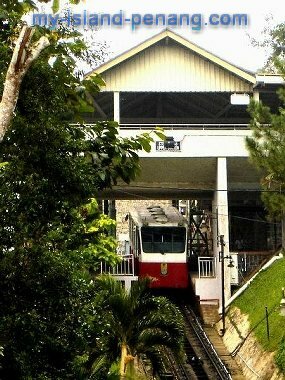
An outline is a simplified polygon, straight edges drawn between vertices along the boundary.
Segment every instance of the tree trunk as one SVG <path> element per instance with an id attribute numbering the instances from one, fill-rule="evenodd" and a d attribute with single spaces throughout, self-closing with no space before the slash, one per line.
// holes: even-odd
<path id="1" fill-rule="evenodd" d="M 120 379 L 123 380 L 125 379 L 126 373 L 126 367 L 127 351 L 127 347 L 126 343 L 122 343 L 121 350 L 120 367 Z"/>
<path id="2" fill-rule="evenodd" d="M 135 370 L 134 365 L 134 361 L 135 357 L 129 353 L 128 352 L 128 348 L 126 343 L 122 343 L 121 349 L 120 368 L 120 379 L 123 380 L 126 378 L 127 370 L 128 366 L 130 368 L 132 373 L 134 373 Z"/>
<path id="3" fill-rule="evenodd" d="M 18 75 L 14 75 L 8 71 L 6 77 L 2 99 L 0 105 L 0 141 L 2 141 L 6 132 L 10 125 L 16 105 L 18 98 L 21 79 Z"/>
<path id="4" fill-rule="evenodd" d="M 50 43 L 47 37 L 43 36 L 36 42 L 32 44 L 31 40 L 34 32 L 34 28 L 24 25 L 17 40 L 7 72 L 4 84 L 4 88 L 2 98 L 0 104 L 0 142 L 2 141 L 10 125 L 17 102 L 20 90 L 20 86 L 24 76 L 32 63 L 39 55 L 43 49 L 47 47 Z"/>

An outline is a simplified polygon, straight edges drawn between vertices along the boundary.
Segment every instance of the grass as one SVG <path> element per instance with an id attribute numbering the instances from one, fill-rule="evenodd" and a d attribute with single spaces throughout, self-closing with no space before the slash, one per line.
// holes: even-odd
<path id="1" fill-rule="evenodd" d="M 233 302 L 233 306 L 238 307 L 243 313 L 248 315 L 250 323 L 251 329 L 254 329 L 254 333 L 257 339 L 265 350 L 270 351 L 277 351 L 283 336 L 285 336 L 285 316 L 281 316 L 279 307 L 282 296 L 282 287 L 285 287 L 285 258 L 278 260 L 271 266 L 262 272 L 255 278 L 247 289 Z M 265 314 L 265 307 L 268 307 L 269 321 L 269 339 L 268 341 Z"/>

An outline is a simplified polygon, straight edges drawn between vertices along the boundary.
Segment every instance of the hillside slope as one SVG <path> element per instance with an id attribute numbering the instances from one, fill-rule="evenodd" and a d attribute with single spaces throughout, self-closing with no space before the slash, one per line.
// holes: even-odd
<path id="1" fill-rule="evenodd" d="M 248 379 L 260 378 L 267 379 L 285 379 L 285 374 L 282 375 L 278 370 L 275 364 L 275 356 L 276 352 L 280 351 L 280 344 L 285 334 L 285 316 L 280 316 L 280 303 L 282 296 L 282 288 L 285 287 L 285 258 L 276 261 L 273 265 L 259 273 L 249 286 L 231 305 L 227 313 L 226 324 L 226 332 L 224 337 L 224 341 L 228 348 L 236 357 L 242 366 Z M 285 369 L 285 350 L 281 355 L 281 366 L 283 364 Z M 268 314 L 268 324 L 266 316 L 266 307 Z M 216 327 L 220 330 L 220 325 Z"/>

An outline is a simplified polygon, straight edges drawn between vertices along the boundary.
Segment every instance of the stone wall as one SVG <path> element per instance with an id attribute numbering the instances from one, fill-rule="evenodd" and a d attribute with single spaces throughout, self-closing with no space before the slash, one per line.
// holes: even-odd
<path id="1" fill-rule="evenodd" d="M 249 380 L 256 380 L 260 379 L 267 380 L 281 380 L 285 378 L 279 371 L 274 362 L 274 352 L 266 352 L 257 341 L 252 331 L 249 335 L 250 330 L 250 326 L 247 315 L 242 314 L 238 308 L 233 308 L 227 313 L 226 320 L 226 331 L 224 335 L 223 340 L 229 352 L 234 354 L 236 361 L 242 369 L 245 378 Z M 220 321 L 216 326 L 219 332 L 221 328 L 221 322 Z"/>

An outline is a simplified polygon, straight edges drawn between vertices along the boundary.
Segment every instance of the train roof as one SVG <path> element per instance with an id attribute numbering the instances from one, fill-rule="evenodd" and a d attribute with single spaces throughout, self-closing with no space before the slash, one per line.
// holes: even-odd
<path id="1" fill-rule="evenodd" d="M 146 225 L 153 226 L 161 225 L 170 226 L 186 226 L 187 222 L 186 218 L 173 206 L 164 207 L 158 206 L 151 206 L 147 207 L 138 207 L 130 210 L 130 215 L 136 224 L 140 226 Z"/>

